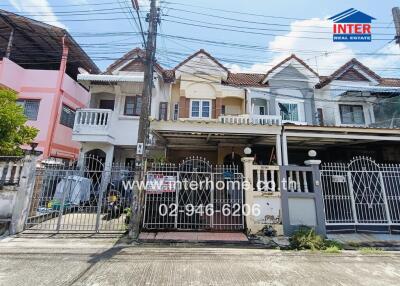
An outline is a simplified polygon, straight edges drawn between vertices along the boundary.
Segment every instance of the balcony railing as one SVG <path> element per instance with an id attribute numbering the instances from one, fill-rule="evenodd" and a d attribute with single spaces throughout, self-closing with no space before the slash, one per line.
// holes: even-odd
<path id="1" fill-rule="evenodd" d="M 281 125 L 282 121 L 281 116 L 275 115 L 240 115 L 236 116 L 230 115 L 224 115 L 219 117 L 219 122 L 226 124 L 252 125 Z"/>
<path id="2" fill-rule="evenodd" d="M 79 131 L 88 128 L 92 129 L 93 128 L 98 130 L 100 129 L 105 130 L 109 128 L 112 114 L 112 110 L 96 109 L 81 109 L 76 112 L 74 127 L 74 131 Z"/>

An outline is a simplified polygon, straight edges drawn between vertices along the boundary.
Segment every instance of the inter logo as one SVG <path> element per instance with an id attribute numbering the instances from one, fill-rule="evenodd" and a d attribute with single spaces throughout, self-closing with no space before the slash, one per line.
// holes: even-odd
<path id="1" fill-rule="evenodd" d="M 329 18 L 331 20 L 334 22 L 333 27 L 333 42 L 371 42 L 372 38 L 372 27 L 371 22 L 376 19 L 368 15 L 353 8 L 352 8 Z"/>

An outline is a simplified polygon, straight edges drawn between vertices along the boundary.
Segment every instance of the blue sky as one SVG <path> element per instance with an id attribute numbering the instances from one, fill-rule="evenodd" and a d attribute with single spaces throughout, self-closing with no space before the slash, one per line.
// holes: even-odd
<path id="1" fill-rule="evenodd" d="M 304 60 L 322 75 L 327 75 L 351 58 L 356 57 L 378 73 L 384 76 L 400 76 L 400 48 L 390 41 L 395 33 L 391 11 L 392 7 L 399 5 L 399 1 L 387 0 L 383 1 L 369 0 L 356 1 L 266 0 L 237 1 L 227 0 L 161 0 L 162 22 L 159 31 L 162 35 L 158 39 L 158 59 L 161 65 L 171 68 L 188 55 L 201 48 L 205 49 L 234 71 L 265 72 L 272 66 L 293 52 Z M 63 1 L 49 0 L 6 0 L 4 4 L 0 4 L 1 8 L 32 17 L 36 19 L 67 28 L 103 71 L 113 61 L 129 50 L 140 45 L 141 39 L 138 30 L 129 13 L 130 0 L 67 0 Z M 378 19 L 373 24 L 373 42 L 352 44 L 333 43 L 331 39 L 332 23 L 324 19 L 350 8 L 355 8 Z M 140 0 L 144 14 L 149 1 Z"/>

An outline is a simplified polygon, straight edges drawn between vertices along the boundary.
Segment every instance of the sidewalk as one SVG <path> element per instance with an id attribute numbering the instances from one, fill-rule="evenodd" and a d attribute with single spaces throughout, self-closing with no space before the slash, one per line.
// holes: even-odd
<path id="1" fill-rule="evenodd" d="M 306 252 L 295 252 L 259 249 L 212 247 L 191 247 L 189 243 L 179 247 L 130 245 L 123 242 L 105 237 L 85 238 L 23 238 L 8 238 L 0 241 L 0 284 L 9 286 L 18 285 L 103 285 L 226 285 L 312 285 L 398 285 L 400 280 L 400 253 L 392 252 L 364 255 L 354 252 L 345 252 L 337 255 Z"/>

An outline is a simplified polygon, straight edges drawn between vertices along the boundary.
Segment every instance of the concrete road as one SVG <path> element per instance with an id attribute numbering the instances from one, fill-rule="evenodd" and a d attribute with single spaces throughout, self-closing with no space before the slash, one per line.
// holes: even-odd
<path id="1" fill-rule="evenodd" d="M 227 285 L 231 286 L 242 285 L 353 285 L 400 285 L 400 253 L 386 252 L 382 254 L 364 255 L 353 252 L 346 252 L 336 255 L 306 252 L 284 252 L 271 250 L 255 249 L 211 247 L 195 247 L 188 245 L 177 247 L 128 245 L 121 243 L 117 244 L 115 239 L 101 237 L 92 239 L 78 238 L 58 238 L 54 239 L 42 238 L 11 238 L 0 240 L 0 285 L 111 285 Z"/>

